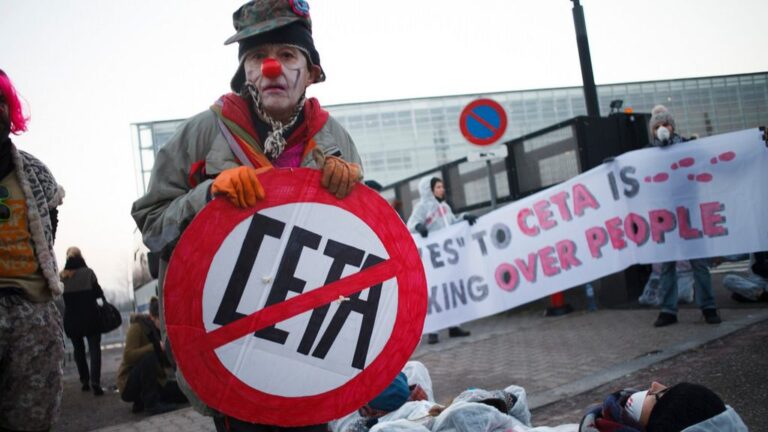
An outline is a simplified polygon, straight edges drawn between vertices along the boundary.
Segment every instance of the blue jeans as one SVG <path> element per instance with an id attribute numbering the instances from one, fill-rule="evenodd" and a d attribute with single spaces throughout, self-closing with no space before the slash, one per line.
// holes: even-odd
<path id="1" fill-rule="evenodd" d="M 690 262 L 692 267 L 694 280 L 694 294 L 696 302 L 701 310 L 716 308 L 713 293 L 711 278 L 707 259 L 692 259 Z M 676 273 L 676 262 L 663 262 L 660 277 L 660 289 L 664 296 L 661 305 L 661 311 L 666 313 L 677 314 L 678 292 Z"/>

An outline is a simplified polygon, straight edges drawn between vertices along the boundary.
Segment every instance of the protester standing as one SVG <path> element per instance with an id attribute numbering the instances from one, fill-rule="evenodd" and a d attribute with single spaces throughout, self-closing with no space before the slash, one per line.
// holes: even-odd
<path id="1" fill-rule="evenodd" d="M 437 231 L 455 223 L 466 220 L 471 225 L 475 224 L 477 218 L 473 215 L 467 213 L 458 218 L 445 200 L 445 188 L 442 180 L 436 177 L 424 177 L 419 183 L 420 199 L 407 222 L 407 226 L 412 232 L 419 233 L 422 237 L 427 238 L 429 233 Z M 462 337 L 469 336 L 470 332 L 459 327 L 449 327 L 449 337 Z M 439 342 L 439 337 L 437 333 L 428 333 L 428 344 L 434 344 Z"/>
<path id="2" fill-rule="evenodd" d="M 253 206 L 271 192 L 262 187 L 258 175 L 272 168 L 312 167 L 322 170 L 321 185 L 339 199 L 343 199 L 362 178 L 360 158 L 349 134 L 316 100 L 305 95 L 308 86 L 326 80 L 313 39 L 308 3 L 303 0 L 254 0 L 242 5 L 232 16 L 236 33 L 224 43 L 238 43 L 239 66 L 230 84 L 232 92 L 221 97 L 210 108 L 186 121 L 157 155 L 147 194 L 133 204 L 132 214 L 143 235 L 144 241 L 151 251 L 160 253 L 160 289 L 162 293 L 164 276 L 171 253 L 181 233 L 196 214 L 214 197 L 221 196 L 240 208 Z M 204 405 L 188 387 L 182 373 L 177 373 L 180 386 L 198 411 L 213 416 L 217 430 L 326 430 L 326 424 L 295 429 L 251 424 L 219 413 Z M 161 305 L 161 322 L 166 305 Z"/>
<path id="3" fill-rule="evenodd" d="M 67 250 L 67 258 L 64 269 L 61 273 L 61 279 L 64 285 L 64 292 L 63 296 L 65 305 L 64 322 L 64 329 L 67 336 L 71 341 L 74 349 L 74 357 L 83 391 L 93 390 L 94 395 L 99 396 L 105 394 L 100 384 L 101 364 L 101 331 L 99 323 L 98 299 L 105 296 L 98 282 L 95 273 L 87 266 L 79 248 L 70 246 Z M 86 358 L 85 341 L 87 341 L 90 360 L 90 369 Z"/>
<path id="4" fill-rule="evenodd" d="M 722 323 L 716 308 L 708 259 L 690 259 L 694 280 L 695 299 L 701 311 L 706 322 L 710 324 L 717 324 Z M 678 299 L 678 293 L 676 267 L 676 261 L 662 263 L 660 278 L 660 289 L 663 296 L 660 313 L 654 324 L 655 328 L 677 323 Z M 674 118 L 665 106 L 658 105 L 652 109 L 652 115 L 649 125 L 653 139 L 653 146 L 663 147 L 687 141 L 676 133 L 676 126 Z"/>
<path id="5" fill-rule="evenodd" d="M 12 83 L 4 71 L 0 69 L 0 430 L 47 430 L 51 428 L 59 414 L 62 391 L 62 377 L 64 352 L 61 316 L 53 300 L 62 293 L 53 247 L 58 219 L 58 206 L 62 203 L 64 192 L 46 166 L 32 155 L 18 149 L 10 138 L 10 134 L 18 135 L 27 130 L 28 117 L 24 115 L 20 100 Z"/>

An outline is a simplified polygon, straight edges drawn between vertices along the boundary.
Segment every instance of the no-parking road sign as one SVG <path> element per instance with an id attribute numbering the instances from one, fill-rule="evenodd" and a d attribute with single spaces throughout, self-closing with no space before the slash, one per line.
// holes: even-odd
<path id="1" fill-rule="evenodd" d="M 320 186 L 320 171 L 307 169 L 273 170 L 260 177 L 268 196 L 255 207 L 239 210 L 223 199 L 213 200 L 191 223 L 175 248 L 165 280 L 164 299 L 166 325 L 176 361 L 189 384 L 202 401 L 223 413 L 245 421 L 285 426 L 295 426 L 322 423 L 349 413 L 376 397 L 401 370 L 420 340 L 426 312 L 426 282 L 423 267 L 411 235 L 394 210 L 375 191 L 359 185 L 344 200 L 338 200 Z"/>
<path id="2" fill-rule="evenodd" d="M 459 120 L 462 135 L 469 141 L 474 144 L 483 146 L 492 144 L 502 137 L 506 129 L 507 123 L 507 118 L 503 107 L 498 103 L 490 99 L 479 99 L 470 103 L 462 110 Z"/>

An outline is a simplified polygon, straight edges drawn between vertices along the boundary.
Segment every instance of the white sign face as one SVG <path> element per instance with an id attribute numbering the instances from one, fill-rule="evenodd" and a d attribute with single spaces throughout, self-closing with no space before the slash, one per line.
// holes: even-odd
<path id="1" fill-rule="evenodd" d="M 470 162 L 490 160 L 498 159 L 507 157 L 508 153 L 508 149 L 505 145 L 474 151 L 469 152 L 466 159 Z"/>
<path id="2" fill-rule="evenodd" d="M 372 229 L 354 215 L 338 207 L 316 203 L 298 203 L 267 208 L 242 221 L 225 239 L 216 253 L 209 269 L 203 292 L 203 320 L 206 331 L 210 332 L 257 311 L 314 290 L 389 258 L 383 245 Z M 393 278 L 350 297 L 301 314 L 235 340 L 217 348 L 214 352 L 226 369 L 248 386 L 265 393 L 286 397 L 312 396 L 336 389 L 357 375 L 379 355 L 392 334 L 398 306 L 397 281 Z M 327 221 L 332 221 L 335 228 L 329 230 Z M 370 330 L 370 337 L 360 335 Z"/>

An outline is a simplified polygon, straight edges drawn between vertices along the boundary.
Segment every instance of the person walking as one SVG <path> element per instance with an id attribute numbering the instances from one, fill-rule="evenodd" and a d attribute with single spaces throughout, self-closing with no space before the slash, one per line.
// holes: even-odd
<path id="1" fill-rule="evenodd" d="M 64 329 L 67 336 L 71 341 L 74 349 L 74 357 L 83 391 L 92 390 L 94 395 L 101 396 L 105 393 L 100 385 L 101 367 L 101 333 L 97 300 L 105 296 L 98 282 L 95 273 L 87 266 L 79 248 L 75 247 L 69 247 L 66 253 L 67 257 L 64 269 L 61 273 L 61 279 L 64 285 L 64 292 L 63 296 L 65 305 L 64 322 Z M 90 360 L 90 369 L 86 358 L 85 340 L 87 341 Z"/>
<path id="2" fill-rule="evenodd" d="M 63 203 L 64 191 L 45 164 L 27 152 L 18 150 L 9 135 L 18 135 L 26 131 L 29 118 L 24 115 L 20 100 L 11 81 L 4 71 L 0 69 L 0 430 L 49 430 L 58 418 L 63 388 L 62 382 L 64 351 L 61 315 L 54 301 L 62 292 L 54 250 L 54 244 L 58 222 L 58 207 Z"/>
<path id="3" fill-rule="evenodd" d="M 466 221 L 472 226 L 478 218 L 470 214 L 463 214 L 460 218 L 455 215 L 445 199 L 445 188 L 442 180 L 436 177 L 424 177 L 419 183 L 420 200 L 413 210 L 406 224 L 411 232 L 418 233 L 424 238 L 428 237 L 429 233 L 437 231 L 457 222 Z M 449 337 L 467 337 L 472 333 L 458 326 L 449 327 Z M 428 333 L 428 344 L 435 344 L 439 342 L 439 337 L 437 333 Z"/>
<path id="4" fill-rule="evenodd" d="M 239 66 L 230 83 L 231 92 L 221 97 L 207 110 L 186 121 L 157 155 L 147 193 L 133 204 L 132 215 L 149 249 L 160 254 L 159 288 L 162 294 L 164 277 L 173 248 L 185 228 L 196 214 L 215 197 L 223 197 L 239 208 L 253 207 L 268 194 L 259 180 L 259 175 L 270 169 L 306 167 L 319 169 L 322 173 L 320 184 L 338 199 L 344 199 L 362 179 L 361 159 L 349 134 L 315 99 L 306 97 L 306 90 L 310 85 L 324 81 L 326 76 L 313 40 L 309 6 L 305 0 L 252 0 L 243 5 L 232 15 L 236 33 L 224 44 L 238 43 Z M 204 404 L 187 385 L 183 371 L 177 370 L 179 383 L 194 408 L 205 415 L 213 416 L 217 431 L 327 430 L 326 424 L 298 428 L 283 428 L 249 423 L 220 413 Z M 161 329 L 165 335 L 164 309 L 169 306 L 161 303 Z"/>
<path id="5" fill-rule="evenodd" d="M 718 324 L 722 322 L 717 312 L 713 291 L 708 259 L 690 259 L 694 280 L 695 301 L 701 310 L 705 322 L 709 324 Z M 678 295 L 676 261 L 662 263 L 660 278 L 660 290 L 663 296 L 661 304 L 661 312 L 654 323 L 654 327 L 662 327 L 677 323 Z M 674 118 L 667 108 L 662 105 L 658 105 L 652 109 L 652 115 L 649 125 L 653 139 L 652 145 L 658 147 L 664 147 L 687 141 L 676 132 L 676 126 Z"/>

